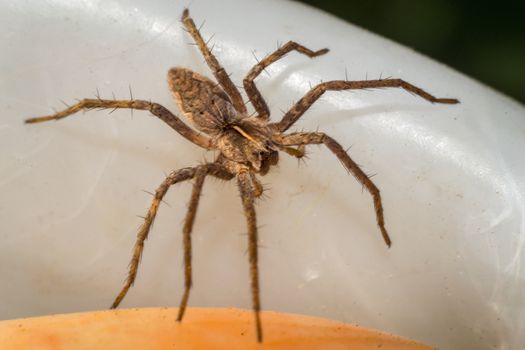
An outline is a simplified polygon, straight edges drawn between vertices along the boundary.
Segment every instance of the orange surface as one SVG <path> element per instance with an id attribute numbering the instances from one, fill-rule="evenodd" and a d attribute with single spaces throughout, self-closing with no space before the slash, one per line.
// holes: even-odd
<path id="1" fill-rule="evenodd" d="M 433 348 L 402 338 L 328 320 L 311 317 L 271 312 L 262 312 L 264 343 L 259 345 L 256 341 L 252 311 L 232 309 L 207 309 L 191 308 L 187 310 L 183 323 L 176 323 L 176 309 L 158 308 L 142 309 L 114 310 L 59 315 L 4 321 L 0 321 L 0 350 L 13 350 L 36 349 L 40 350 L 99 349 L 109 350 L 120 349 L 175 349 L 179 350 L 192 349 L 321 349 L 331 350 L 335 349 L 428 350 Z"/>

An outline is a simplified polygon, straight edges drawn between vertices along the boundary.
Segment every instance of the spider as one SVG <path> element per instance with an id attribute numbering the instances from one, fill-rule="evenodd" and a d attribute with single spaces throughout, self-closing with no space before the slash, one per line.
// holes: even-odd
<path id="1" fill-rule="evenodd" d="M 264 69 L 290 52 L 294 51 L 312 58 L 326 54 L 328 49 L 313 51 L 293 41 L 288 42 L 254 65 L 243 80 L 244 89 L 256 113 L 250 117 L 239 91 L 207 45 L 189 14 L 189 9 L 184 9 L 181 22 L 192 37 L 216 79 L 217 83 L 191 70 L 179 67 L 171 68 L 168 73 L 169 87 L 179 108 L 194 128 L 190 127 L 162 105 L 143 100 L 125 100 L 83 99 L 71 106 L 52 115 L 27 119 L 24 123 L 36 123 L 62 119 L 82 110 L 101 109 L 131 109 L 148 111 L 166 123 L 188 140 L 207 150 L 218 150 L 219 154 L 214 162 L 176 170 L 169 174 L 156 190 L 151 204 L 137 235 L 126 281 L 110 308 L 117 308 L 135 281 L 144 246 L 157 212 L 160 203 L 170 187 L 181 182 L 194 179 L 193 188 L 183 227 L 184 269 L 184 290 L 178 311 L 177 322 L 182 320 L 187 306 L 192 282 L 192 248 L 191 233 L 204 181 L 208 175 L 224 180 L 236 179 L 248 228 L 248 248 L 250 281 L 257 340 L 262 343 L 263 335 L 260 313 L 261 307 L 260 301 L 257 242 L 258 238 L 254 200 L 263 194 L 263 187 L 257 176 L 263 176 L 269 172 L 270 168 L 278 163 L 280 150 L 296 158 L 304 157 L 306 145 L 323 144 L 341 161 L 343 165 L 372 196 L 378 227 L 387 246 L 391 247 L 391 240 L 385 227 L 382 203 L 379 189 L 351 158 L 338 142 L 323 132 L 299 132 L 285 133 L 325 92 L 374 88 L 401 88 L 433 103 L 456 104 L 459 100 L 450 98 L 436 98 L 420 88 L 400 79 L 386 79 L 355 81 L 340 80 L 321 83 L 311 89 L 285 113 L 279 122 L 270 122 L 270 111 L 254 81 Z"/>

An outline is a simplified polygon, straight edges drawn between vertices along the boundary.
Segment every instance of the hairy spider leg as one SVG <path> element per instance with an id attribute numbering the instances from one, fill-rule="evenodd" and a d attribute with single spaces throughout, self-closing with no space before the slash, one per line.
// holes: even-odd
<path id="1" fill-rule="evenodd" d="M 177 183 L 195 178 L 195 182 L 183 230 L 184 261 L 185 271 L 185 290 L 181 302 L 178 314 L 177 320 L 181 321 L 188 302 L 189 292 L 192 282 L 191 247 L 191 232 L 204 179 L 206 175 L 212 175 L 224 180 L 230 180 L 234 176 L 228 172 L 219 163 L 209 163 L 199 166 L 179 169 L 170 174 L 157 189 L 143 224 L 139 230 L 133 252 L 133 255 L 129 265 L 128 277 L 120 293 L 119 293 L 111 307 L 113 309 L 119 305 L 135 281 L 140 261 L 144 247 L 144 243 L 147 238 L 154 220 L 156 216 L 160 203 L 170 187 Z"/>
<path id="2" fill-rule="evenodd" d="M 384 88 L 400 88 L 417 95 L 432 103 L 453 104 L 459 103 L 459 100 L 451 98 L 437 98 L 420 88 L 401 79 L 381 79 L 377 80 L 353 81 L 333 81 L 321 83 L 313 88 L 300 99 L 283 117 L 280 122 L 271 124 L 280 132 L 284 132 L 296 122 L 312 105 L 316 101 L 327 91 L 339 91 L 355 89 Z"/>
<path id="3" fill-rule="evenodd" d="M 62 119 L 82 110 L 101 109 L 133 109 L 150 111 L 154 115 L 162 120 L 188 140 L 199 146 L 207 149 L 211 149 L 211 142 L 209 138 L 195 131 L 188 126 L 181 120 L 162 105 L 142 100 L 114 100 L 92 99 L 83 99 L 77 103 L 63 110 L 52 115 L 26 119 L 24 123 L 37 123 Z"/>
<path id="4" fill-rule="evenodd" d="M 188 8 L 183 10 L 182 21 L 187 30 L 194 40 L 205 59 L 206 62 L 220 85 L 230 98 L 235 109 L 242 114 L 246 114 L 247 112 L 245 104 L 239 91 L 231 80 L 228 74 L 215 57 L 207 46 L 193 20 L 190 16 Z"/>
<path id="5" fill-rule="evenodd" d="M 230 180 L 234 177 L 221 166 L 217 163 L 210 163 L 198 167 L 194 176 L 194 181 L 193 188 L 183 228 L 184 265 L 185 289 L 180 304 L 178 312 L 177 321 L 182 321 L 188 302 L 190 290 L 192 286 L 192 247 L 191 234 L 204 181 L 207 175 L 212 175 L 224 180 Z"/>
<path id="6" fill-rule="evenodd" d="M 256 198 L 260 197 L 263 193 L 264 192 L 264 188 L 260 181 L 257 178 L 255 174 L 256 173 L 250 172 L 250 177 L 252 182 L 253 188 L 253 193 Z"/>
<path id="7" fill-rule="evenodd" d="M 168 175 L 166 178 L 157 189 L 149 209 L 139 230 L 133 250 L 133 254 L 129 266 L 128 276 L 123 287 L 111 306 L 112 309 L 117 308 L 135 281 L 144 246 L 145 241 L 147 238 L 157 213 L 160 203 L 170 187 L 177 183 L 191 179 L 195 176 L 198 167 L 189 167 L 177 170 Z"/>
<path id="8" fill-rule="evenodd" d="M 258 342 L 262 342 L 263 336 L 260 314 L 261 307 L 260 304 L 260 292 L 258 266 L 258 255 L 257 244 L 258 240 L 257 233 L 256 214 L 254 204 L 254 190 L 251 183 L 250 174 L 246 171 L 242 171 L 237 174 L 237 181 L 242 201 L 244 212 L 247 220 L 248 232 L 248 248 L 250 268 L 250 273 L 252 297 L 252 304 L 255 317 L 257 338 Z"/>
<path id="9" fill-rule="evenodd" d="M 181 321 L 184 315 L 188 302 L 189 294 L 192 284 L 192 249 L 191 234 L 200 197 L 206 174 L 206 169 L 202 167 L 199 167 L 194 177 L 194 182 L 191 196 L 183 228 L 183 238 L 184 260 L 184 292 L 180 304 L 177 317 L 177 321 Z"/>
<path id="10" fill-rule="evenodd" d="M 284 57 L 288 53 L 292 51 L 296 51 L 309 57 L 313 58 L 324 54 L 330 51 L 326 48 L 317 51 L 313 51 L 293 41 L 290 41 L 285 44 L 253 66 L 246 76 L 243 81 L 244 88 L 252 104 L 257 112 L 257 117 L 268 120 L 270 116 L 270 111 L 264 99 L 254 83 L 254 81 L 257 77 L 266 67 Z"/>
<path id="11" fill-rule="evenodd" d="M 379 226 L 383 239 L 389 248 L 391 245 L 391 240 L 385 227 L 382 202 L 379 190 L 369 177 L 351 158 L 339 143 L 332 138 L 325 134 L 320 132 L 298 132 L 281 136 L 278 141 L 284 145 L 292 146 L 297 146 L 313 144 L 323 144 L 340 160 L 343 165 L 364 187 L 372 196 L 376 215 L 377 225 Z"/>
<path id="12" fill-rule="evenodd" d="M 288 147 L 282 146 L 280 149 L 286 153 L 297 158 L 299 160 L 303 158 L 306 154 L 304 145 L 300 145 L 296 148 L 292 147 Z"/>

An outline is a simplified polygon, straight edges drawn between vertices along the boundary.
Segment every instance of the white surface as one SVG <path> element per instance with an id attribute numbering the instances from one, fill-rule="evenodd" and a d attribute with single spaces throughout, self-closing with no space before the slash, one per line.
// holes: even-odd
<path id="1" fill-rule="evenodd" d="M 255 60 L 252 51 L 260 58 L 275 48 L 278 41 L 296 40 L 313 49 L 330 47 L 330 53 L 313 61 L 294 53 L 268 68 L 257 81 L 272 110 L 274 121 L 315 82 L 343 78 L 347 67 L 350 79 L 401 77 L 440 97 L 458 97 L 462 103 L 456 106 L 432 105 L 403 91 L 388 90 L 326 94 L 293 129 L 321 129 L 351 148 L 350 153 L 373 177 L 383 194 L 386 220 L 394 245 L 387 250 L 376 227 L 371 199 L 327 150 L 312 146 L 308 163 L 298 167 L 295 160 L 283 155 L 279 166 L 262 180 L 270 186 L 269 199 L 258 203 L 261 243 L 262 304 L 267 309 L 323 316 L 407 336 L 446 349 L 519 349 L 525 338 L 523 253 L 525 201 L 525 115 L 523 107 L 487 88 L 416 53 L 309 8 L 285 1 L 193 1 L 190 10 L 197 24 L 207 20 L 202 32 L 206 38 L 214 34 L 215 52 L 238 85 Z M 48 114 L 76 98 L 92 96 L 97 87 L 103 97 L 127 98 L 130 84 L 134 97 L 154 100 L 177 112 L 164 79 L 169 68 L 178 65 L 212 76 L 178 20 L 186 3 L 171 1 L 54 1 L 33 2 L 5 1 L 0 3 L 1 34 L 0 85 L 0 319 L 105 308 L 111 304 L 125 277 L 135 234 L 151 198 L 142 189 L 154 191 L 168 171 L 214 157 L 183 139 L 163 123 L 141 112 L 92 112 L 55 123 L 24 126 L 23 118 Z M 250 307 L 245 222 L 234 184 L 207 180 L 194 231 L 194 284 L 189 305 Z M 152 231 L 136 283 L 121 306 L 177 306 L 182 291 L 181 228 L 191 185 L 183 183 L 170 191 Z"/>

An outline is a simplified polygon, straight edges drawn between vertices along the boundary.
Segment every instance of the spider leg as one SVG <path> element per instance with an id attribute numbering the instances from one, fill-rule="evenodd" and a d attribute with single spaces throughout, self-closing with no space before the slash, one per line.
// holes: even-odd
<path id="1" fill-rule="evenodd" d="M 258 342 L 262 342 L 263 336 L 260 315 L 260 301 L 259 278 L 257 260 L 258 262 L 257 239 L 258 241 L 257 235 L 256 214 L 254 204 L 254 191 L 252 187 L 250 176 L 248 172 L 244 170 L 238 173 L 237 178 L 238 185 L 241 196 L 244 212 L 247 220 L 249 244 L 248 250 L 249 254 L 252 301 L 253 309 L 255 316 L 257 338 Z"/>
<path id="2" fill-rule="evenodd" d="M 132 258 L 130 262 L 128 276 L 123 287 L 111 306 L 112 309 L 116 308 L 121 302 L 136 279 L 137 272 L 143 251 L 144 243 L 147 238 L 152 225 L 156 216 L 158 208 L 164 196 L 167 192 L 170 186 L 180 182 L 188 180 L 194 177 L 197 170 L 197 166 L 192 168 L 183 168 L 170 173 L 157 189 L 149 209 L 143 223 L 138 232 L 136 242 L 134 246 Z"/>
<path id="3" fill-rule="evenodd" d="M 239 91 L 231 80 L 228 74 L 208 48 L 193 20 L 190 16 L 188 8 L 183 10 L 182 21 L 186 29 L 193 38 L 199 49 L 204 57 L 206 62 L 212 71 L 218 82 L 230 98 L 235 109 L 242 114 L 246 114 L 247 111 L 241 95 Z"/>
<path id="4" fill-rule="evenodd" d="M 325 82 L 318 85 L 313 88 L 306 94 L 285 114 L 280 122 L 272 124 L 278 131 L 283 132 L 293 125 L 311 106 L 318 99 L 327 91 L 340 91 L 344 90 L 376 88 L 400 88 L 417 95 L 426 100 L 432 103 L 455 104 L 460 102 L 456 99 L 452 98 L 437 98 L 420 88 L 401 79 L 380 79 L 378 80 L 352 81 L 344 81 L 344 80 Z"/>
<path id="5" fill-rule="evenodd" d="M 187 212 L 183 229 L 184 262 L 184 269 L 185 287 L 178 311 L 177 321 L 181 321 L 182 319 L 188 303 L 190 289 L 192 285 L 192 274 L 191 251 L 192 247 L 191 242 L 191 233 L 201 192 L 206 175 L 206 170 L 204 167 L 200 167 L 197 171 L 194 178 L 195 180 Z"/>
<path id="6" fill-rule="evenodd" d="M 299 145 L 297 148 L 291 147 L 286 146 L 281 148 L 281 150 L 288 154 L 297 158 L 298 159 L 304 158 L 306 153 L 305 150 L 305 145 Z"/>
<path id="7" fill-rule="evenodd" d="M 195 181 L 193 188 L 183 229 L 184 263 L 185 289 L 180 304 L 178 312 L 177 321 L 182 321 L 188 302 L 190 290 L 192 286 L 192 249 L 191 234 L 201 193 L 205 178 L 208 175 L 212 175 L 220 178 L 224 180 L 229 180 L 234 176 L 227 172 L 223 167 L 216 163 L 212 163 L 198 167 L 194 176 Z"/>
<path id="8" fill-rule="evenodd" d="M 162 120 L 188 140 L 199 146 L 207 149 L 211 148 L 211 142 L 209 138 L 193 130 L 167 109 L 159 104 L 141 100 L 106 100 L 98 99 L 84 99 L 69 107 L 52 115 L 26 119 L 25 122 L 30 124 L 62 119 L 67 117 L 82 110 L 101 109 L 133 109 L 150 111 L 154 115 Z"/>
<path id="9" fill-rule="evenodd" d="M 258 198 L 259 197 L 263 194 L 264 190 L 264 188 L 260 181 L 257 178 L 253 172 L 250 172 L 250 178 L 252 182 L 253 188 L 253 193 L 254 197 Z"/>
<path id="10" fill-rule="evenodd" d="M 258 114 L 258 117 L 268 120 L 270 116 L 270 112 L 264 99 L 255 85 L 254 80 L 264 69 L 274 62 L 275 62 L 283 57 L 288 53 L 294 50 L 311 58 L 326 54 L 329 50 L 325 48 L 317 51 L 313 51 L 293 41 L 290 41 L 260 61 L 254 66 L 251 69 L 248 73 L 243 82 L 244 88 L 251 102 Z"/>
<path id="11" fill-rule="evenodd" d="M 279 137 L 278 142 L 286 146 L 299 145 L 297 146 L 312 144 L 323 144 L 341 161 L 343 165 L 364 187 L 371 194 L 373 199 L 377 222 L 383 238 L 389 248 L 391 245 L 391 240 L 385 227 L 382 202 L 379 189 L 377 187 L 369 177 L 351 158 L 340 144 L 332 138 L 325 134 L 320 132 L 298 132 L 285 135 Z"/>

